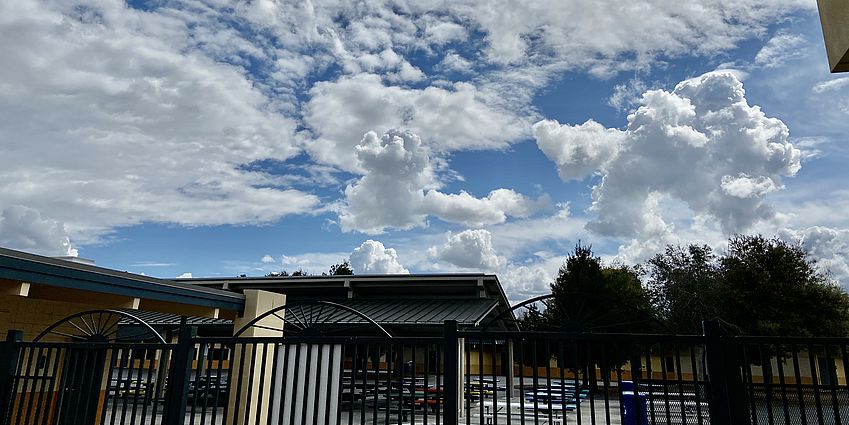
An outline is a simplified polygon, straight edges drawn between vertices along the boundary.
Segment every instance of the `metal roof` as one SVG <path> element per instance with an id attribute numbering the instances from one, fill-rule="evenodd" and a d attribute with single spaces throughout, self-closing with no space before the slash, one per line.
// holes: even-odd
<path id="1" fill-rule="evenodd" d="M 0 279 L 43 285 L 76 289 L 125 296 L 231 310 L 241 311 L 244 306 L 244 298 L 242 294 L 162 279 L 155 278 L 59 259 L 36 255 L 4 248 L 0 248 Z"/>
<path id="2" fill-rule="evenodd" d="M 429 299 L 411 300 L 381 299 L 368 300 L 364 299 L 351 299 L 337 302 L 359 311 L 381 325 L 442 325 L 445 320 L 456 320 L 460 326 L 476 326 L 497 306 L 497 300 L 487 299 Z M 353 313 L 341 309 L 333 310 L 319 305 L 304 304 L 285 312 L 287 321 L 297 321 L 296 315 L 321 315 L 324 321 L 342 324 L 364 324 L 368 322 Z M 154 326 L 176 326 L 180 324 L 181 316 L 175 314 L 130 310 L 123 310 Z M 187 317 L 187 324 L 197 326 L 216 326 L 231 325 L 233 321 L 226 319 L 216 319 L 193 317 Z M 129 324 L 127 320 L 122 319 L 122 324 Z"/>
<path id="3" fill-rule="evenodd" d="M 120 310 L 132 315 L 152 326 L 176 326 L 180 324 L 181 320 L 181 316 L 176 314 L 128 309 L 120 309 Z M 199 317 L 191 316 L 186 316 L 187 321 L 187 325 L 196 326 L 228 326 L 232 325 L 232 321 L 228 319 Z M 120 325 L 130 325 L 133 323 L 127 318 L 122 318 L 119 322 Z"/>
<path id="4" fill-rule="evenodd" d="M 479 299 L 403 299 L 399 300 L 379 299 L 372 300 L 364 299 L 352 299 L 340 303 L 361 312 L 379 324 L 398 325 L 442 325 L 445 320 L 456 320 L 460 325 L 475 326 L 498 304 L 498 300 L 478 298 Z M 345 314 L 351 317 L 345 318 L 353 324 L 363 320 L 352 314 L 339 311 L 339 314 Z"/>
<path id="5" fill-rule="evenodd" d="M 285 276 L 222 278 L 195 278 L 178 280 L 201 286 L 214 287 L 236 291 L 248 289 L 257 289 L 285 294 L 288 302 L 330 301 L 344 304 L 364 313 L 380 324 L 442 324 L 444 320 L 457 320 L 459 325 L 466 326 L 477 324 L 488 314 L 496 314 L 511 309 L 497 275 L 478 273 L 454 273 L 450 274 L 373 275 L 305 276 Z M 352 317 L 345 320 L 360 320 Z"/>

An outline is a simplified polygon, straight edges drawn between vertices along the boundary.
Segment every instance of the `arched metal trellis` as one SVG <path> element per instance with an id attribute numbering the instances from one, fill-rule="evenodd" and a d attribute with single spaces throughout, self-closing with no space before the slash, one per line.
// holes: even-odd
<path id="1" fill-rule="evenodd" d="M 624 329 L 643 324 L 652 324 L 669 333 L 673 333 L 669 326 L 649 312 L 632 305 L 624 303 L 617 303 L 613 304 L 609 301 L 596 299 L 592 295 L 576 293 L 574 299 L 567 308 L 560 308 L 560 322 L 553 324 L 543 318 L 544 313 L 538 309 L 533 307 L 541 303 L 548 309 L 551 300 L 555 298 L 554 294 L 543 295 L 529 299 L 513 306 L 508 310 L 503 311 L 486 322 L 481 329 L 486 330 L 491 326 L 499 321 L 516 321 L 517 326 L 523 321 L 531 321 L 538 319 L 537 324 L 540 330 L 579 332 L 620 332 Z M 634 320 L 623 320 L 615 315 L 615 309 L 623 309 L 635 314 Z M 527 309 L 526 314 L 517 318 L 514 314 L 521 309 Z"/>
<path id="2" fill-rule="evenodd" d="M 72 339 L 75 342 L 137 342 L 150 341 L 163 344 L 167 343 L 162 336 L 146 322 L 132 314 L 124 311 L 104 309 L 80 312 L 61 319 L 48 327 L 34 338 L 35 343 L 48 335 L 54 335 Z"/>
<path id="3" fill-rule="evenodd" d="M 362 332 L 363 328 L 370 328 L 382 336 L 393 337 L 386 329 L 365 314 L 353 308 L 337 303 L 328 301 L 291 302 L 270 310 L 253 319 L 235 333 L 237 337 L 241 335 L 250 328 L 262 329 L 283 332 L 287 335 L 313 336 L 332 335 L 351 335 L 358 332 Z M 282 326 L 278 327 L 266 325 L 260 322 L 269 317 L 275 317 Z"/>

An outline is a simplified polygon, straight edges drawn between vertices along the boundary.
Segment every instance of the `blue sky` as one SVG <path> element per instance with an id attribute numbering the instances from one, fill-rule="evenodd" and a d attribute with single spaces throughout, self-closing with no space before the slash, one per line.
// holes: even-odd
<path id="1" fill-rule="evenodd" d="M 581 239 L 607 260 L 638 264 L 669 244 L 706 243 L 721 251 L 725 240 L 734 233 L 760 233 L 802 243 L 836 281 L 849 286 L 849 192 L 846 188 L 849 123 L 849 76 L 829 74 L 814 0 L 716 2 L 639 0 L 624 8 L 614 1 L 450 2 L 365 1 L 360 3 L 263 1 L 232 3 L 213 1 L 24 1 L 0 5 L 0 53 L 9 65 L 0 69 L 0 213 L 0 246 L 49 255 L 78 254 L 103 266 L 161 277 L 259 275 L 284 269 L 318 273 L 347 258 L 358 273 L 482 271 L 498 274 L 513 301 L 544 292 L 568 252 Z"/>

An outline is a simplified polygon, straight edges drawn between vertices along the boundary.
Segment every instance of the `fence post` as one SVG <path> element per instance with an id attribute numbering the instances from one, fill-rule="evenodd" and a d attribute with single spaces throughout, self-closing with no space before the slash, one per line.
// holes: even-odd
<path id="1" fill-rule="evenodd" d="M 724 339 L 718 321 L 703 321 L 703 327 L 708 381 L 710 386 L 709 411 L 711 423 L 720 424 L 751 424 L 741 375 L 739 352 L 736 345 Z"/>
<path id="2" fill-rule="evenodd" d="M 165 400 L 165 416 L 164 425 L 184 425 L 188 398 L 189 386 L 192 370 L 194 343 L 193 339 L 197 334 L 197 327 L 184 325 L 180 327 L 177 345 L 172 354 L 172 364 L 169 372 L 168 383 Z"/>
<path id="3" fill-rule="evenodd" d="M 23 331 L 19 330 L 9 330 L 4 342 L 0 343 L 0 424 L 6 424 L 9 420 L 9 415 L 14 403 L 15 395 L 14 380 L 21 348 L 20 343 L 23 338 Z"/>
<path id="4" fill-rule="evenodd" d="M 443 425 L 457 425 L 461 394 L 459 388 L 460 383 L 459 378 L 460 354 L 458 332 L 458 323 L 454 320 L 445 320 L 443 334 L 444 338 L 444 368 L 443 372 L 444 376 L 444 400 Z"/>

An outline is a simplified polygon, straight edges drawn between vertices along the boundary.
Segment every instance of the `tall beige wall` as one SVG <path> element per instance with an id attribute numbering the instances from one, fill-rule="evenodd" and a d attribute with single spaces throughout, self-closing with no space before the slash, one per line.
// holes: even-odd
<path id="1" fill-rule="evenodd" d="M 258 345 L 249 344 L 236 347 L 233 358 L 233 373 L 230 377 L 231 387 L 228 415 L 239 415 L 235 418 L 229 417 L 226 423 L 240 424 L 267 423 L 271 396 L 271 382 L 274 372 L 272 368 L 276 351 L 276 344 L 268 344 Z M 259 290 L 245 290 L 245 308 L 243 314 L 234 321 L 234 332 L 238 331 L 248 323 L 271 309 L 285 305 L 285 295 Z M 271 329 L 283 329 L 283 321 L 275 316 L 269 316 L 256 323 L 263 327 L 251 327 L 239 336 L 244 337 L 281 337 L 283 333 Z M 263 358 L 266 364 L 265 375 L 261 373 Z M 281 311 L 277 314 L 281 317 L 285 314 Z M 246 398 L 249 392 L 252 398 Z M 253 359 L 253 368 L 250 366 Z"/>
<path id="2" fill-rule="evenodd" d="M 109 308 L 126 308 L 131 306 L 124 303 L 103 305 L 91 304 L 84 304 L 85 300 L 74 299 L 66 302 L 38 299 L 13 295 L 0 295 L 0 334 L 5 335 L 8 330 L 15 329 L 24 331 L 24 340 L 30 340 L 52 324 L 68 316 L 87 310 Z M 51 341 L 62 341 L 66 339 L 53 335 L 48 335 L 44 340 Z"/>
<path id="3" fill-rule="evenodd" d="M 825 43 L 827 51 L 829 66 L 832 72 L 845 72 L 849 71 L 849 0 L 817 0 L 818 4 Z"/>

